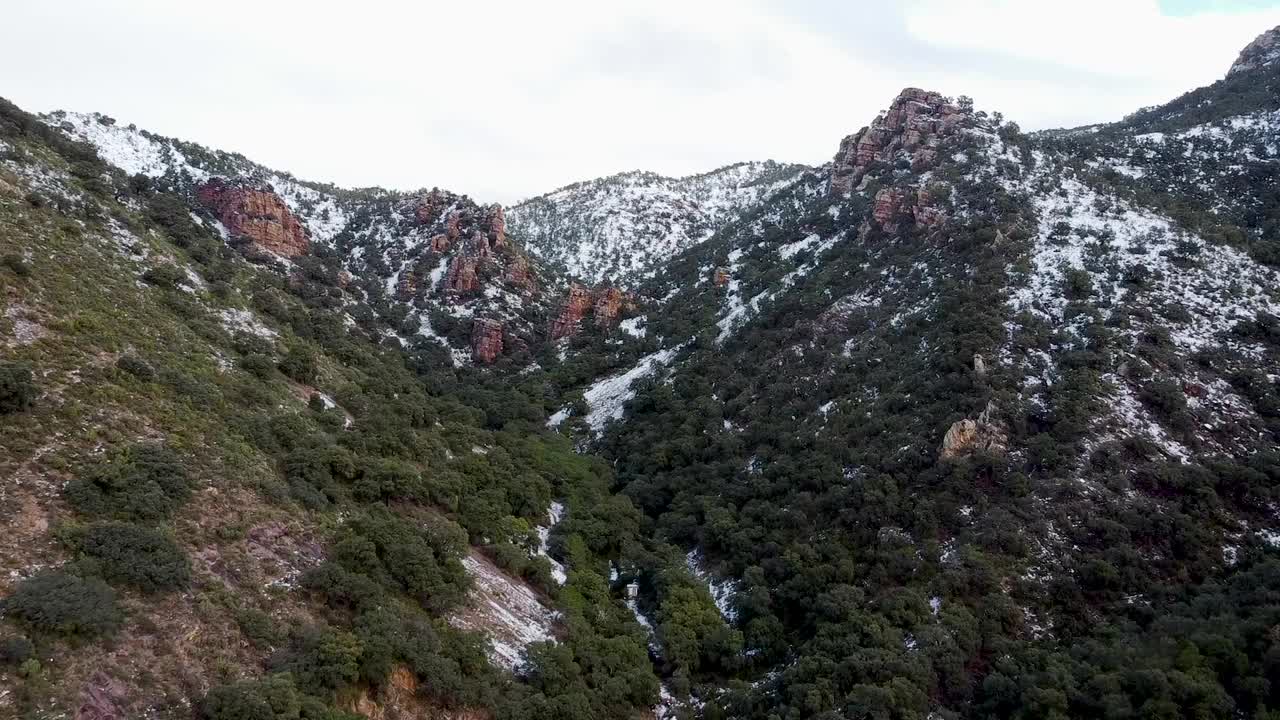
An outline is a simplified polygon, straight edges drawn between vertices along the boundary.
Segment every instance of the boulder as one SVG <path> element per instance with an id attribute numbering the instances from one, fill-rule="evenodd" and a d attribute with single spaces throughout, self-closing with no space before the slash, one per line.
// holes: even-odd
<path id="1" fill-rule="evenodd" d="M 1002 455 L 1007 451 L 1008 433 L 997 418 L 997 409 L 993 402 L 990 402 L 976 420 L 967 418 L 957 421 L 950 426 L 944 436 L 940 453 L 943 460 L 953 460 L 980 452 L 985 452 Z"/>

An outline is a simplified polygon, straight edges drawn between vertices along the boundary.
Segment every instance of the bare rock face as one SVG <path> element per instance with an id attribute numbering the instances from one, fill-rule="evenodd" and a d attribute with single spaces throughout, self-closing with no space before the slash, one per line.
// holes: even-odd
<path id="1" fill-rule="evenodd" d="M 309 243 L 303 227 L 281 198 L 271 191 L 231 186 L 219 179 L 215 179 L 197 188 L 197 200 L 216 214 L 221 222 L 233 236 L 247 239 L 255 248 L 288 258 L 300 256 L 308 251 Z"/>
<path id="2" fill-rule="evenodd" d="M 908 208 L 907 201 L 911 194 L 907 188 L 901 187 L 890 187 L 879 190 L 875 195 L 872 216 L 874 223 L 884 229 L 896 228 L 900 218 Z"/>
<path id="3" fill-rule="evenodd" d="M 125 716 L 120 707 L 125 697 L 125 687 L 99 670 L 94 672 L 81 690 L 74 720 L 125 720 Z"/>
<path id="4" fill-rule="evenodd" d="M 560 313 L 552 322 L 550 332 L 552 339 L 559 339 L 574 334 L 580 322 L 593 305 L 592 295 L 587 288 L 574 282 L 569 289 L 564 307 Z"/>
<path id="5" fill-rule="evenodd" d="M 473 357 L 478 363 L 487 365 L 493 363 L 502 353 L 504 345 L 503 339 L 504 327 L 501 322 L 489 319 L 476 319 L 473 325 L 471 340 Z"/>
<path id="6" fill-rule="evenodd" d="M 1242 50 L 1238 57 L 1229 70 L 1228 76 L 1241 72 L 1269 65 L 1280 59 L 1280 25 L 1262 34 Z"/>
<path id="7" fill-rule="evenodd" d="M 966 418 L 953 423 L 944 435 L 941 451 L 941 458 L 945 460 L 957 459 L 980 451 L 1002 455 L 1007 449 L 1008 438 L 1006 430 L 996 417 L 996 406 L 990 402 L 976 420 Z"/>
<path id="8" fill-rule="evenodd" d="M 507 243 L 505 213 L 502 205 L 494 205 L 490 207 L 486 222 L 487 226 L 487 234 L 489 242 L 491 248 L 498 249 L 505 247 Z"/>
<path id="9" fill-rule="evenodd" d="M 594 320 L 597 325 L 603 327 L 608 327 L 617 323 L 623 310 L 627 298 L 625 294 L 616 288 L 609 287 L 597 292 L 593 310 Z"/>
<path id="10" fill-rule="evenodd" d="M 922 170 L 932 165 L 937 156 L 935 148 L 944 137 L 951 135 L 968 115 L 967 111 L 949 102 L 941 94 L 908 87 L 902 91 L 887 110 L 869 126 L 843 140 L 833 161 L 830 180 L 832 193 L 838 195 L 850 193 L 861 181 L 871 165 L 877 162 L 892 162 L 900 153 L 911 162 L 913 169 Z"/>
<path id="11" fill-rule="evenodd" d="M 713 277 L 713 283 L 715 287 L 724 287 L 728 285 L 731 277 L 730 268 L 724 266 L 720 266 L 715 269 Z"/>
<path id="12" fill-rule="evenodd" d="M 908 186 L 898 186 L 879 189 L 874 199 L 872 218 L 876 225 L 886 230 L 897 229 L 904 220 L 909 220 L 915 227 L 926 228 L 936 227 L 945 221 L 946 215 L 942 208 L 937 205 L 927 189 Z"/>
<path id="13" fill-rule="evenodd" d="M 980 377 L 986 376 L 987 368 L 984 358 L 981 354 L 975 354 L 973 360 L 973 366 L 975 374 Z"/>
<path id="14" fill-rule="evenodd" d="M 480 285 L 478 270 L 479 258 L 468 256 L 460 256 L 450 262 L 448 274 L 444 284 L 446 292 L 456 294 L 467 294 L 479 291 Z"/>
<path id="15" fill-rule="evenodd" d="M 454 197 L 436 188 L 418 198 L 414 213 L 419 223 L 428 224 L 437 222 L 446 210 L 455 204 Z"/>
<path id="16" fill-rule="evenodd" d="M 516 288 L 526 295 L 536 293 L 538 289 L 537 282 L 528 258 L 523 255 L 516 255 L 508 264 L 503 276 L 504 281 Z"/>
<path id="17" fill-rule="evenodd" d="M 611 327 L 619 321 L 623 313 L 634 309 L 635 301 L 631 295 L 613 287 L 604 287 L 591 290 L 579 284 L 575 283 L 570 286 L 562 311 L 551 321 L 550 336 L 554 340 L 574 335 L 588 312 L 592 313 L 596 324 L 601 327 Z"/>

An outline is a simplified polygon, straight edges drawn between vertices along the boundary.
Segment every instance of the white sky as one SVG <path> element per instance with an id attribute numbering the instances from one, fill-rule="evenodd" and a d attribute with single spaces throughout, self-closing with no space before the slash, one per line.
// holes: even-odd
<path id="1" fill-rule="evenodd" d="M 1177 0 L 1179 15 L 1164 15 L 1158 0 L 877 0 L 454 0 L 450 2 L 286 0 L 7 0 L 0 26 L 0 94 L 29 110 L 100 111 L 154 131 L 233 151 L 304 178 L 352 186 L 375 185 L 405 189 L 438 185 L 488 201 L 512 202 L 574 181 L 640 168 L 679 176 L 750 158 L 819 163 L 831 158 L 841 137 L 862 127 L 906 85 L 972 96 L 980 108 L 998 110 L 1027 129 L 1109 121 L 1221 78 L 1240 49 L 1262 31 L 1280 25 L 1280 8 L 1266 0 Z"/>

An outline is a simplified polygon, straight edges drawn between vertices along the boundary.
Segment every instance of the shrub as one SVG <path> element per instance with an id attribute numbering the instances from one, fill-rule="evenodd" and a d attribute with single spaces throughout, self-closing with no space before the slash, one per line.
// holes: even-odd
<path id="1" fill-rule="evenodd" d="M 14 253 L 6 253 L 0 260 L 0 264 L 9 269 L 16 275 L 23 277 L 31 275 L 31 268 L 21 255 Z"/>
<path id="2" fill-rule="evenodd" d="M 34 654 L 34 648 L 31 642 L 25 637 L 8 637 L 0 641 L 0 664 L 18 666 L 30 659 Z"/>
<path id="3" fill-rule="evenodd" d="M 318 366 L 316 353 L 308 347 L 302 346 L 296 346 L 289 349 L 279 364 L 279 369 L 287 376 L 299 382 L 306 383 L 311 383 L 315 381 L 318 371 Z"/>
<path id="4" fill-rule="evenodd" d="M 301 699 L 289 675 L 275 675 L 262 680 L 236 683 L 212 688 L 199 703 L 200 717 L 206 720 L 279 720 L 300 718 Z"/>
<path id="5" fill-rule="evenodd" d="M 58 570 L 43 572 L 23 582 L 0 605 L 6 615 L 36 630 L 70 636 L 92 637 L 112 633 L 121 624 L 122 614 L 117 604 L 115 591 L 100 578 L 85 578 Z"/>
<path id="6" fill-rule="evenodd" d="M 134 355 L 123 355 L 116 361 L 116 367 L 121 370 L 145 382 L 151 381 L 156 375 L 155 370 L 147 363 L 140 358 Z"/>
<path id="7" fill-rule="evenodd" d="M 351 633 L 334 629 L 308 628 L 292 636 L 288 647 L 271 658 L 268 662 L 274 669 L 288 671 L 295 679 L 298 687 L 311 694 L 326 695 L 354 684 L 358 680 L 361 649 L 360 641 Z"/>
<path id="8" fill-rule="evenodd" d="M 86 515 L 132 522 L 157 522 L 169 517 L 191 494 L 191 482 L 185 467 L 177 454 L 163 445 L 142 443 L 128 447 L 85 471 L 67 486 L 66 497 L 76 510 Z"/>
<path id="9" fill-rule="evenodd" d="M 190 582 L 191 572 L 189 562 L 184 552 L 168 534 L 162 531 L 124 523 L 101 523 L 90 526 L 77 534 L 72 543 L 80 552 L 98 562 L 103 576 L 109 580 L 130 584 L 145 592 L 151 593 L 184 587 Z"/>
<path id="10" fill-rule="evenodd" d="M 31 407 L 39 393 L 38 389 L 32 382 L 32 373 L 30 368 L 24 364 L 12 363 L 2 363 L 0 367 L 0 414 L 12 413 L 24 410 Z"/>
<path id="11" fill-rule="evenodd" d="M 142 279 L 146 282 L 155 286 L 170 289 L 175 289 L 187 279 L 186 273 L 181 268 L 171 264 L 162 264 L 151 267 L 143 273 Z"/>
<path id="12" fill-rule="evenodd" d="M 275 371 L 275 365 L 270 356 L 256 353 L 245 356 L 240 362 L 240 367 L 244 370 L 261 379 L 268 379 L 272 377 Z"/>

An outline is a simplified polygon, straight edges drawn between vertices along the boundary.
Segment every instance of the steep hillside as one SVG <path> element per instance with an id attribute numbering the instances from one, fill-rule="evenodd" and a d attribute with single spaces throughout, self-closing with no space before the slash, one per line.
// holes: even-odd
<path id="1" fill-rule="evenodd" d="M 612 458 L 622 489 L 654 523 L 654 535 L 689 552 L 726 606 L 732 633 L 688 643 L 662 622 L 671 591 L 637 560 L 641 607 L 657 607 L 657 635 L 673 644 L 663 666 L 704 710 L 731 717 L 1094 717 L 1259 715 L 1280 705 L 1274 686 L 1276 639 L 1266 633 L 1280 621 L 1280 386 L 1280 273 L 1277 269 L 1275 62 L 1239 63 L 1224 81 L 1114 125 L 1036 135 L 933 93 L 906 89 L 874 123 L 844 141 L 832 163 L 811 173 L 666 268 L 640 291 L 664 301 L 648 314 L 647 331 L 664 339 L 636 366 L 590 386 L 582 403 L 553 417 Z"/>
<path id="2" fill-rule="evenodd" d="M 163 178 L 199 174 L 199 161 L 144 181 L 100 160 L 93 146 L 72 141 L 9 104 L 0 102 L 0 287 L 0 511 L 8 520 L 0 552 L 0 717 L 151 718 L 552 717 L 554 708 L 573 707 L 581 718 L 643 714 L 659 698 L 644 631 L 607 579 L 620 545 L 636 541 L 639 517 L 627 503 L 609 497 L 609 470 L 542 429 L 542 384 L 494 383 L 491 373 L 460 373 L 386 337 L 395 332 L 367 310 L 366 296 L 332 256 L 348 228 L 328 236 L 280 199 L 306 194 L 284 178 L 270 191 L 228 180 L 202 182 L 194 195 Z M 503 252 L 497 214 L 432 194 L 438 210 L 494 256 Z M 333 193 L 315 203 L 342 210 L 350 197 Z"/>
<path id="3" fill-rule="evenodd" d="M 552 341 L 575 333 L 586 315 L 605 328 L 615 327 L 632 303 L 609 286 L 580 288 L 530 258 L 519 243 L 508 240 L 504 209 L 496 205 L 482 206 L 467 197 L 439 189 L 407 193 L 376 188 L 349 190 L 299 180 L 236 155 L 149 133 L 101 115 L 57 112 L 45 119 L 70 137 L 93 145 L 107 163 L 123 171 L 135 185 L 163 189 L 188 201 L 196 215 L 255 261 L 285 273 L 298 270 L 329 286 L 341 285 L 343 301 L 354 322 L 376 317 L 389 337 L 421 349 L 436 364 L 530 366 L 535 355 Z M 580 307 L 584 293 L 591 297 L 585 309 Z"/>
<path id="4" fill-rule="evenodd" d="M 513 233 L 537 256 L 590 283 L 615 282 L 631 287 L 649 276 L 672 256 L 696 245 L 744 212 L 791 182 L 805 168 L 768 161 L 736 164 L 710 172 L 681 178 L 670 178 L 647 172 L 624 173 L 605 178 L 577 183 L 519 204 L 511 209 L 510 222 Z"/>
<path id="5" fill-rule="evenodd" d="M 403 193 L 312 185 L 237 157 L 80 114 L 38 119 L 0 103 L 0 476 L 0 508 L 12 521 L 0 549 L 0 716 L 241 720 L 452 718 L 1272 718 L 1280 707 L 1280 73 L 1276 28 L 1247 47 L 1222 81 L 1110 124 L 1031 134 L 962 98 L 908 87 L 819 168 L 746 164 L 685 181 L 630 175 L 567 188 L 509 211 L 442 190 Z"/>

